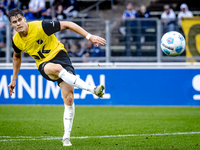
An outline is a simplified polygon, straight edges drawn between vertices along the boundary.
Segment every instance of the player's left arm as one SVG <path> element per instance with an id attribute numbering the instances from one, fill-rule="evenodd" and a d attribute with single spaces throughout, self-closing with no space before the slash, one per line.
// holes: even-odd
<path id="1" fill-rule="evenodd" d="M 81 27 L 75 23 L 67 21 L 60 21 L 60 28 L 61 32 L 63 30 L 69 29 L 83 36 L 84 37 L 85 37 L 90 34 L 89 33 Z M 90 37 L 89 35 L 89 40 L 96 46 L 99 46 L 99 44 L 104 45 L 106 44 L 106 40 L 103 38 L 95 35 L 91 35 Z"/>
<path id="2" fill-rule="evenodd" d="M 11 96 L 14 92 L 14 89 L 16 85 L 16 80 L 21 66 L 22 54 L 22 52 L 16 53 L 14 50 L 13 59 L 13 76 L 11 81 L 9 85 L 8 86 L 10 93 Z"/>

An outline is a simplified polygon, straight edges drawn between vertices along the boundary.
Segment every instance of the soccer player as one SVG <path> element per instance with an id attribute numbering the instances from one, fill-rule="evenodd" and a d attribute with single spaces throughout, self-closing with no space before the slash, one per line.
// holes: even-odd
<path id="1" fill-rule="evenodd" d="M 89 91 L 98 96 L 103 98 L 104 90 L 104 85 L 99 85 L 95 87 L 89 85 L 81 79 L 76 76 L 74 69 L 68 56 L 67 52 L 62 43 L 55 37 L 54 33 L 58 31 L 69 29 L 80 34 L 90 40 L 93 44 L 97 46 L 106 44 L 106 40 L 98 36 L 92 35 L 76 24 L 72 22 L 64 21 L 35 21 L 27 23 L 22 11 L 16 8 L 12 10 L 8 13 L 8 17 L 10 21 L 11 26 L 18 32 L 13 36 L 12 43 L 14 51 L 13 58 L 13 77 L 11 83 L 8 85 L 11 96 L 13 92 L 16 85 L 16 81 L 21 64 L 22 55 L 22 51 L 27 53 L 34 58 L 37 67 L 43 77 L 53 82 L 57 81 L 58 85 L 60 86 L 65 107 L 63 121 L 64 119 L 64 127 L 63 146 L 71 146 L 70 139 L 70 135 L 75 111 L 74 100 L 74 87 Z"/>

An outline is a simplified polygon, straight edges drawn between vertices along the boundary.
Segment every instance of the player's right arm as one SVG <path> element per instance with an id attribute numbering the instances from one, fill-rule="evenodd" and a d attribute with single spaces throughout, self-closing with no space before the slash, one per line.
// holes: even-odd
<path id="1" fill-rule="evenodd" d="M 68 21 L 60 21 L 60 28 L 61 32 L 63 30 L 69 29 L 83 36 L 84 37 L 86 37 L 89 33 L 84 29 L 75 23 Z M 104 45 L 106 44 L 106 40 L 105 39 L 95 35 L 90 35 L 90 36 L 89 40 L 96 46 L 97 46 L 98 48 L 99 44 Z"/>
<path id="2" fill-rule="evenodd" d="M 69 29 L 83 36 L 84 37 L 86 37 L 89 33 L 81 27 L 75 23 L 67 21 L 44 21 L 43 20 L 42 25 L 44 31 L 48 36 L 56 32 L 61 31 L 68 29 Z M 106 44 L 106 40 L 105 39 L 95 35 L 90 35 L 89 39 L 95 46 L 99 46 L 99 44 L 104 45 Z"/>
<path id="3" fill-rule="evenodd" d="M 22 55 L 22 51 L 17 48 L 14 44 L 13 42 L 14 53 L 13 56 L 13 75 L 11 83 L 8 85 L 10 93 L 11 96 L 14 92 L 14 89 L 16 85 L 16 81 L 21 65 Z"/>

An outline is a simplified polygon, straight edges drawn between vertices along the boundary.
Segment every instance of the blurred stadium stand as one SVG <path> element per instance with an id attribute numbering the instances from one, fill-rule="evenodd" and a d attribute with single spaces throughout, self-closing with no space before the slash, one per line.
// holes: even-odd
<path id="1" fill-rule="evenodd" d="M 77 18 L 68 18 L 69 21 L 74 21 L 85 29 L 89 32 L 103 37 L 105 38 L 109 37 L 109 43 L 108 47 L 104 46 L 100 47 L 105 51 L 107 47 L 110 51 L 110 58 L 106 58 L 107 56 L 103 58 L 85 58 L 88 60 L 98 60 L 104 62 L 107 60 L 114 62 L 117 61 L 150 61 L 154 62 L 159 61 L 157 56 L 159 51 L 158 49 L 160 45 L 159 42 L 162 32 L 158 33 L 160 27 L 158 28 L 159 19 L 163 10 L 163 6 L 168 3 L 174 10 L 177 15 L 180 10 L 180 5 L 185 2 L 196 17 L 200 15 L 200 7 L 193 2 L 188 0 L 99 0 L 78 0 L 80 8 L 79 14 Z M 135 31 L 135 37 L 131 37 L 132 39 L 127 45 L 127 39 L 119 32 L 119 28 L 125 24 L 122 20 L 122 15 L 125 9 L 128 2 L 132 2 L 136 11 L 138 10 L 143 3 L 146 7 L 147 5 L 147 9 L 150 13 L 151 19 L 147 21 L 151 24 L 147 26 L 143 25 L 144 20 L 138 18 L 135 22 L 135 25 L 130 28 Z M 55 34 L 61 41 L 69 41 L 70 44 L 85 39 L 79 35 L 73 33 L 68 31 Z M 6 47 L 2 47 L 0 51 L 0 62 L 5 62 L 6 58 L 11 58 L 13 50 L 11 48 L 11 54 L 9 51 L 10 56 L 6 56 Z M 106 30 L 106 20 L 109 20 L 109 36 Z M 181 59 L 172 58 L 175 60 L 168 60 L 171 61 L 185 61 L 184 57 Z M 24 60 L 24 62 L 34 61 L 31 58 L 27 57 Z M 49 8 L 50 6 L 50 0 L 46 0 L 46 7 Z M 145 41 L 141 43 L 141 34 L 145 37 Z M 72 58 L 72 61 L 76 62 L 80 60 L 80 58 Z M 12 47 L 9 43 L 7 48 Z M 129 52 L 127 54 L 127 48 Z M 12 37 L 12 32 L 10 36 Z"/>
<path id="2" fill-rule="evenodd" d="M 177 15 L 180 10 L 180 6 L 182 3 L 186 3 L 188 6 L 190 10 L 191 11 L 192 11 L 194 15 L 199 16 L 200 14 L 200 8 L 196 3 L 195 5 L 194 1 L 188 0 L 152 0 L 147 8 L 149 10 L 152 17 L 156 17 L 160 18 L 161 14 L 162 14 L 164 5 L 168 4 L 175 12 L 176 14 Z"/>

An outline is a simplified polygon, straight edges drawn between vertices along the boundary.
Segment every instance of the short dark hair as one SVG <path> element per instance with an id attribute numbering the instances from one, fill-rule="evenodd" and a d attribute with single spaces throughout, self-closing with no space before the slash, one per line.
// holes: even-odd
<path id="1" fill-rule="evenodd" d="M 22 11 L 20 9 L 17 8 L 13 9 L 10 11 L 9 10 L 8 17 L 9 21 L 12 21 L 10 19 L 12 18 L 10 17 L 17 16 L 19 14 L 24 17 L 24 15 Z"/>

